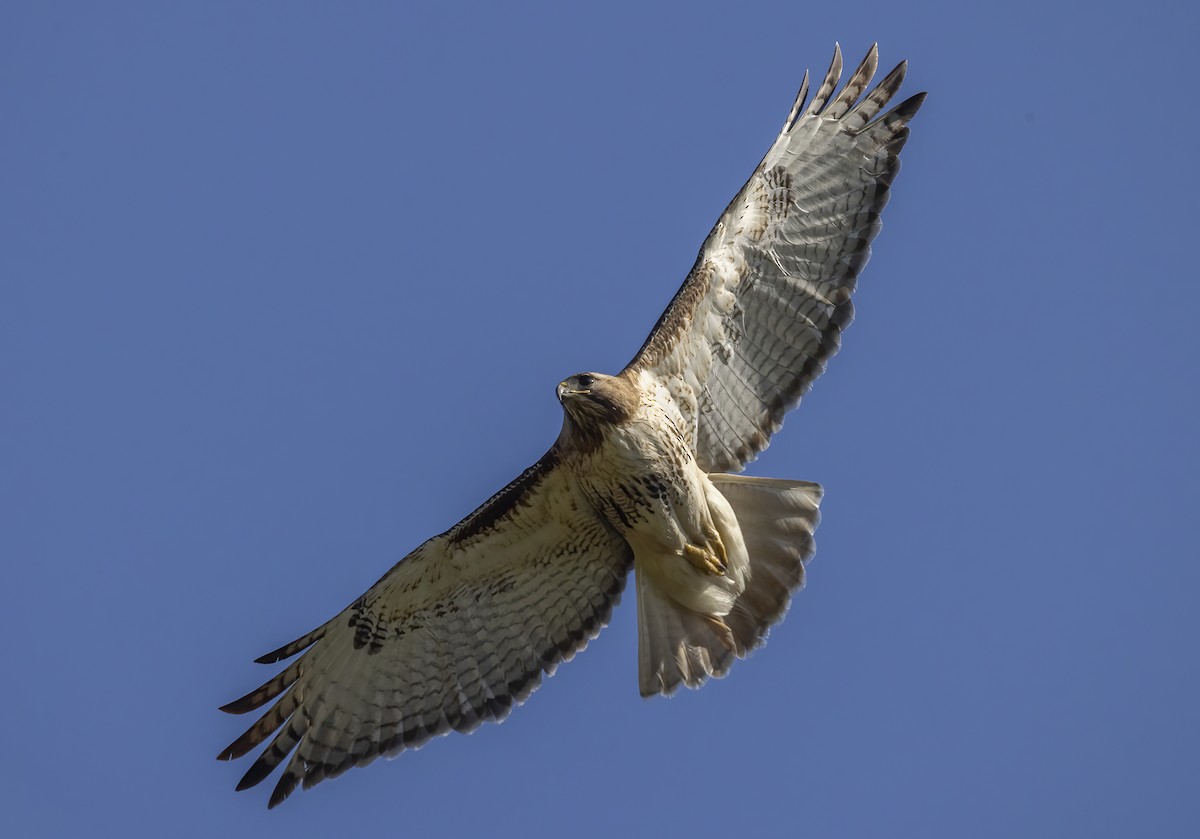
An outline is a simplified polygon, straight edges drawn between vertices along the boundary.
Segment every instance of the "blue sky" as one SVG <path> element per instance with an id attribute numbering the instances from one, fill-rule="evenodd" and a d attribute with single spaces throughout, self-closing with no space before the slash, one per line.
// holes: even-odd
<path id="1" fill-rule="evenodd" d="M 1193 19 L 1156 5 L 865 3 L 606 5 L 586 12 L 559 4 L 5 4 L 0 13 L 0 411 L 3 586 L 5 763 L 0 806 L 17 836 L 324 836 L 347 830 L 394 835 L 1170 836 L 1187 834 L 1200 819 L 1197 501 L 1196 203 Z M 854 61 L 877 39 L 883 66 L 910 59 L 907 93 L 928 89 L 841 354 L 751 472 L 821 481 L 828 491 L 809 584 L 767 646 L 724 680 L 667 701 L 638 698 L 632 591 L 607 631 L 506 721 L 346 775 L 266 812 L 267 789 L 233 793 L 244 767 L 212 759 L 243 727 L 215 709 L 265 679 L 252 658 L 326 620 L 423 539 L 450 526 L 541 454 L 559 430 L 554 384 L 576 370 L 616 371 L 630 358 L 687 271 L 705 234 L 778 131 L 805 67 L 823 71 L 836 39 Z"/>

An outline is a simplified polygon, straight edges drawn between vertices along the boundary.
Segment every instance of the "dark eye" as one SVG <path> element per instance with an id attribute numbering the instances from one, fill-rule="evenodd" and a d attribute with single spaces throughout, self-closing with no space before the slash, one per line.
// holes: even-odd
<path id="1" fill-rule="evenodd" d="M 577 378 L 579 386 L 583 388 L 590 388 L 595 382 L 595 378 L 592 374 L 580 374 Z"/>

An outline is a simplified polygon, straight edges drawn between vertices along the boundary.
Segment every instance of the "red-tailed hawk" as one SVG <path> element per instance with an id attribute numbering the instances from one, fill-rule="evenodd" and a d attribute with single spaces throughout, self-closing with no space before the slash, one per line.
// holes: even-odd
<path id="1" fill-rule="evenodd" d="M 840 50 L 807 108 L 808 75 L 776 141 L 707 237 L 692 270 L 632 362 L 616 376 L 583 372 L 557 386 L 564 413 L 562 432 L 544 457 L 453 528 L 419 546 L 334 619 L 257 661 L 269 664 L 300 656 L 262 687 L 221 709 L 238 714 L 278 701 L 218 757 L 236 759 L 274 736 L 237 787 L 254 787 L 286 761 L 269 806 L 282 802 L 301 781 L 306 787 L 453 730 L 469 732 L 486 720 L 501 720 L 605 625 L 632 566 L 637 584 L 640 690 L 647 696 L 700 685 L 761 644 L 804 580 L 804 567 L 811 554 L 822 489 L 813 483 L 734 476 L 762 450 L 838 348 L 840 332 L 852 321 L 851 293 L 870 252 L 912 118 L 925 98 L 920 93 L 881 114 L 901 85 L 906 65 L 900 64 L 867 94 L 878 58 L 875 46 L 836 96 L 842 65 Z"/>

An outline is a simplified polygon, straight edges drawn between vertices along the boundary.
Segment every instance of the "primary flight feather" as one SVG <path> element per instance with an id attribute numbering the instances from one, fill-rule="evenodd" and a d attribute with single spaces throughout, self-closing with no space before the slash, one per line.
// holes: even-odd
<path id="1" fill-rule="evenodd" d="M 269 682 L 221 709 L 241 714 L 276 702 L 218 757 L 235 759 L 270 740 L 237 787 L 255 786 L 284 764 L 268 806 L 276 806 L 292 792 L 452 730 L 468 732 L 486 720 L 500 720 L 605 625 L 632 566 L 637 585 L 640 691 L 647 696 L 697 686 L 761 644 L 804 580 L 804 566 L 812 554 L 822 489 L 816 484 L 735 475 L 763 449 L 838 348 L 841 333 L 853 316 L 851 296 L 877 233 L 911 120 L 926 96 L 919 93 L 884 112 L 905 76 L 903 62 L 867 93 L 878 60 L 874 46 L 840 91 L 841 49 L 810 102 L 807 73 L 780 135 L 710 232 L 688 277 L 630 364 L 616 376 L 590 372 L 571 376 L 557 386 L 565 417 L 560 435 L 542 458 L 460 523 L 414 550 L 349 607 L 317 629 L 257 660 L 268 665 L 300 655 Z"/>

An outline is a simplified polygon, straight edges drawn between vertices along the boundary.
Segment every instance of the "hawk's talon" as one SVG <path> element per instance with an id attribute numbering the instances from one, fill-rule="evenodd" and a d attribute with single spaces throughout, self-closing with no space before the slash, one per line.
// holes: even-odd
<path id="1" fill-rule="evenodd" d="M 711 551 L 688 543 L 683 550 L 683 556 L 701 571 L 707 574 L 717 576 L 724 576 L 727 568 L 727 563 Z"/>
<path id="2" fill-rule="evenodd" d="M 715 528 L 709 527 L 705 527 L 704 533 L 709 545 L 713 550 L 717 557 L 723 569 L 728 568 L 728 555 L 719 532 Z"/>

